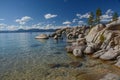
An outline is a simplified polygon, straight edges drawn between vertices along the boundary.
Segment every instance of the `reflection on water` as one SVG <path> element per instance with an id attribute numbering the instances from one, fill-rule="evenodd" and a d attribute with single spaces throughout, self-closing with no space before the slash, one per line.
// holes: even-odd
<path id="1" fill-rule="evenodd" d="M 35 39 L 41 42 L 42 43 L 46 43 L 47 41 L 47 39 Z"/>
<path id="2" fill-rule="evenodd" d="M 40 34 L 41 33 L 31 33 L 33 34 L 27 33 L 1 33 L 0 36 L 0 80 L 90 80 L 91 79 L 86 79 L 85 77 L 90 76 L 92 80 L 97 79 L 101 76 L 103 75 L 103 73 L 111 72 L 119 74 L 120 70 L 110 65 L 107 65 L 103 63 L 99 60 L 93 60 L 88 57 L 84 56 L 84 58 L 77 58 L 75 57 L 71 54 L 66 54 L 65 48 L 66 44 L 67 44 L 65 40 L 57 40 L 57 41 L 51 38 L 47 40 L 37 39 L 36 41 L 35 36 L 36 36 Z M 81 63 L 83 65 L 77 68 L 72 67 L 68 67 L 72 64 L 70 63 L 75 63 L 71 65 L 77 65 L 77 63 Z M 59 67 L 57 68 L 52 68 L 52 69 L 47 65 L 51 65 L 51 63 L 54 67 L 54 64 L 58 65 L 59 63 Z M 67 68 L 66 66 L 67 64 Z"/>

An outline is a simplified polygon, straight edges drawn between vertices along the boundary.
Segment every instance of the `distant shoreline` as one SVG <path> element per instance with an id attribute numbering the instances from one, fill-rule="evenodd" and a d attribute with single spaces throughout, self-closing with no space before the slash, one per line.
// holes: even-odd
<path id="1" fill-rule="evenodd" d="M 25 33 L 38 32 L 55 32 L 57 30 L 55 29 L 46 29 L 48 30 L 40 29 L 31 29 L 27 30 L 19 29 L 20 30 L 10 31 L 0 31 L 0 33 Z"/>

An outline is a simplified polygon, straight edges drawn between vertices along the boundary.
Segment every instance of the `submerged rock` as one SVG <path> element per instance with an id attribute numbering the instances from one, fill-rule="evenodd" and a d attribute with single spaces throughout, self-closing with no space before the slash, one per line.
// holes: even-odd
<path id="1" fill-rule="evenodd" d="M 54 52 L 54 54 L 63 54 L 60 52 Z"/>
<path id="2" fill-rule="evenodd" d="M 77 67 L 81 67 L 82 65 L 82 63 L 78 62 L 71 62 L 68 64 L 72 67 L 76 68 Z"/>
<path id="3" fill-rule="evenodd" d="M 60 64 L 49 64 L 47 65 L 51 68 L 56 68 L 60 67 Z"/>
<path id="4" fill-rule="evenodd" d="M 98 80 L 120 80 L 120 76 L 112 73 L 109 73 L 107 74 L 101 79 Z"/>
<path id="5" fill-rule="evenodd" d="M 69 67 L 69 64 L 64 63 L 58 64 L 56 64 L 52 63 L 54 64 L 49 64 L 47 65 L 51 68 L 55 68 L 66 67 L 66 68 Z"/>

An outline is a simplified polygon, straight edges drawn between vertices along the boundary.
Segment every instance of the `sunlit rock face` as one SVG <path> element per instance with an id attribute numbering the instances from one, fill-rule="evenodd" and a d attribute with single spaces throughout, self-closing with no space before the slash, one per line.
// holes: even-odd
<path id="1" fill-rule="evenodd" d="M 37 39 L 48 39 L 48 36 L 45 34 L 39 34 L 41 35 L 34 37 Z"/>
<path id="2" fill-rule="evenodd" d="M 91 29 L 87 36 L 85 37 L 87 41 L 88 42 L 92 42 L 96 36 L 99 31 L 103 30 L 106 26 L 103 24 L 99 24 L 97 25 Z"/>

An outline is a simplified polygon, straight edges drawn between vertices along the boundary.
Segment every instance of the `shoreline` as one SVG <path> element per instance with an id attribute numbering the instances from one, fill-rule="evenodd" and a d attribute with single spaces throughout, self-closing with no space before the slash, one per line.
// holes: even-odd
<path id="1" fill-rule="evenodd" d="M 59 37 L 61 37 L 63 33 L 65 33 L 68 40 L 72 40 L 68 42 L 72 43 L 70 44 L 72 45 L 68 45 L 66 48 L 67 53 L 71 53 L 76 57 L 84 58 L 82 57 L 85 55 L 91 56 L 91 57 L 95 59 L 93 60 L 99 59 L 103 61 L 101 62 L 108 62 L 113 66 L 114 66 L 119 69 L 120 67 L 120 47 L 119 49 L 120 43 L 119 44 L 120 36 L 119 38 L 120 32 L 119 33 L 120 27 L 120 20 L 116 21 L 115 21 L 108 24 L 98 24 L 95 26 L 91 28 L 89 26 L 89 28 L 84 26 L 82 27 L 66 28 L 58 30 L 52 34 L 52 37 L 55 39 L 59 39 Z M 55 37 L 56 35 L 57 37 L 57 38 Z M 73 40 L 75 39 L 76 41 Z"/>

